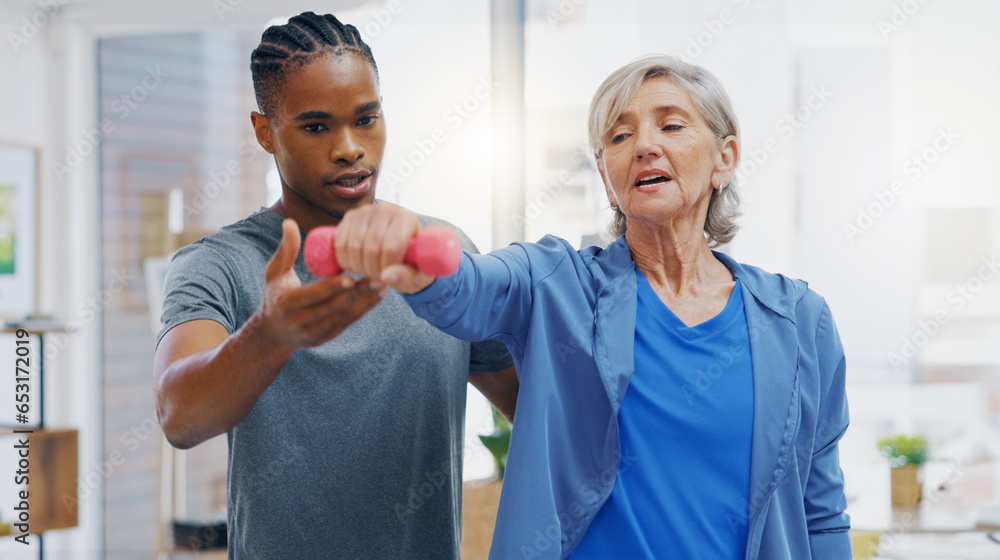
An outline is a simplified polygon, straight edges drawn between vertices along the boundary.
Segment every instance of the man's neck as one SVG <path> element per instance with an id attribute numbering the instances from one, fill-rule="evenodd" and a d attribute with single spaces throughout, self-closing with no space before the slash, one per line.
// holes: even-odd
<path id="1" fill-rule="evenodd" d="M 307 231 L 320 226 L 337 226 L 343 218 L 343 214 L 326 210 L 303 200 L 303 204 L 286 204 L 286 195 L 282 195 L 270 208 L 284 218 L 290 218 L 296 221 L 300 229 Z M 374 199 L 370 202 L 361 204 L 375 204 Z"/>

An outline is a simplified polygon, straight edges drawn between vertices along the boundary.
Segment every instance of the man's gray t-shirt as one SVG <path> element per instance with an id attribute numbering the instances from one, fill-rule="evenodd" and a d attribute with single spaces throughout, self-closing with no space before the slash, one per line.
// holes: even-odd
<path id="1" fill-rule="evenodd" d="M 398 293 L 390 290 L 384 300 L 336 338 L 316 348 L 298 349 L 246 418 L 229 432 L 228 497 L 229 558 L 239 560 L 288 558 L 309 559 L 438 559 L 459 558 L 462 466 L 467 374 L 471 371 L 498 371 L 512 364 L 508 351 L 496 341 L 470 344 L 442 333 L 415 316 Z M 261 305 L 266 265 L 280 243 L 282 218 L 266 208 L 176 252 L 166 278 L 162 336 L 175 325 L 195 319 L 214 319 L 232 333 L 241 328 Z M 300 253 L 294 267 L 304 284 L 313 280 Z M 460 233 L 465 248 L 475 250 L 468 238 Z M 421 215 L 422 226 L 439 222 Z"/>

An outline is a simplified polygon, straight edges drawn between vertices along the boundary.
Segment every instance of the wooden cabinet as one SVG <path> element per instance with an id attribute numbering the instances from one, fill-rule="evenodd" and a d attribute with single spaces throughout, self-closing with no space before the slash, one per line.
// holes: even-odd
<path id="1" fill-rule="evenodd" d="M 70 429 L 27 428 L 23 429 L 0 428 L 0 435 L 15 440 L 15 445 L 21 445 L 17 440 L 26 440 L 28 452 L 27 485 L 20 488 L 27 490 L 30 533 L 40 535 L 49 530 L 75 527 L 78 523 L 77 479 L 78 475 L 78 431 Z M 7 515 L 2 521 L 9 522 L 16 521 L 13 515 Z M 15 464 L 11 468 L 16 470 L 20 467 Z"/>
<path id="2" fill-rule="evenodd" d="M 28 444 L 31 451 L 31 475 L 27 488 L 29 495 L 28 500 L 31 514 L 30 533 L 41 534 L 48 530 L 68 528 L 78 526 L 78 516 L 77 480 L 78 472 L 78 431 L 71 429 L 37 429 L 31 434 L 27 434 Z"/>

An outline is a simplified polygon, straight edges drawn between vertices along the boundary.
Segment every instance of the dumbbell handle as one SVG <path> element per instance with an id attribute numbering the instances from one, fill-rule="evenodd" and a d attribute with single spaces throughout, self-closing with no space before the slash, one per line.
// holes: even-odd
<path id="1" fill-rule="evenodd" d="M 438 225 L 425 228 L 412 238 L 404 258 L 405 263 L 415 266 L 420 272 L 435 277 L 452 275 L 458 269 L 461 259 L 461 247 L 455 232 L 446 226 Z M 304 252 L 306 264 L 312 274 L 318 277 L 338 275 L 342 270 L 336 258 L 334 244 L 336 226 L 320 226 L 311 230 L 306 237 Z"/>

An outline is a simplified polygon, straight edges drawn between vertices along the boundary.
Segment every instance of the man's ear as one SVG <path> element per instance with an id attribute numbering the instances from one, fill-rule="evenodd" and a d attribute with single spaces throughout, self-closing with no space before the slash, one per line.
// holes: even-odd
<path id="1" fill-rule="evenodd" d="M 271 118 L 253 110 L 250 116 L 257 140 L 263 149 L 267 152 L 271 154 L 275 153 L 272 134 L 273 132 Z"/>

